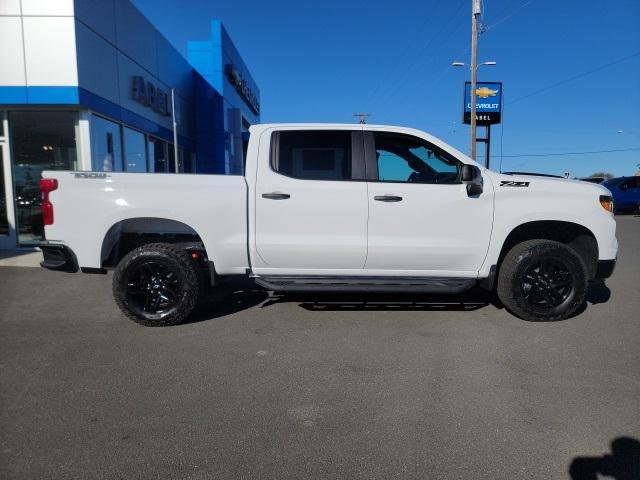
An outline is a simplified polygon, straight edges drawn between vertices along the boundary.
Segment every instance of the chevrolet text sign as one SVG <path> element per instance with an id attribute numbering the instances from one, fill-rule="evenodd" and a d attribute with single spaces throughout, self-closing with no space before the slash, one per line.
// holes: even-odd
<path id="1" fill-rule="evenodd" d="M 501 123 L 502 97 L 502 82 L 476 82 L 476 122 L 481 125 L 496 124 Z M 471 99 L 471 87 L 470 82 L 465 82 L 464 95 L 464 106 L 463 123 L 470 124 Z"/>

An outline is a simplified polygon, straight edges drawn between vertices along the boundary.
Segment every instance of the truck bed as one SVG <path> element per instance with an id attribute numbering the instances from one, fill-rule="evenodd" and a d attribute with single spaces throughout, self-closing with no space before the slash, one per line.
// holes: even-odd
<path id="1" fill-rule="evenodd" d="M 54 243 L 61 239 L 75 253 L 78 265 L 84 268 L 100 268 L 102 259 L 107 258 L 111 250 L 110 239 L 126 231 L 196 235 L 203 243 L 209 256 L 220 273 L 243 273 L 248 266 L 247 251 L 247 186 L 244 177 L 227 175 L 154 174 L 143 173 L 44 171 L 42 177 L 57 179 L 58 187 L 48 195 L 54 209 L 54 223 L 45 227 L 46 240 Z"/>

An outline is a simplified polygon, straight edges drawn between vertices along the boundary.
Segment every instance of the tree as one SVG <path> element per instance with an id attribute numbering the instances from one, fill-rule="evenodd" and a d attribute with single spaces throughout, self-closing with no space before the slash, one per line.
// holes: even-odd
<path id="1" fill-rule="evenodd" d="M 614 176 L 612 173 L 608 172 L 597 172 L 592 174 L 588 177 L 604 177 L 606 181 L 607 180 L 615 177 Z"/>

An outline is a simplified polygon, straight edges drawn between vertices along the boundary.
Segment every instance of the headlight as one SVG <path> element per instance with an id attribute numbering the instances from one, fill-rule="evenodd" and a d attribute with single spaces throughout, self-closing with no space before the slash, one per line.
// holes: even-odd
<path id="1" fill-rule="evenodd" d="M 599 198 L 600 203 L 602 207 L 606 210 L 610 212 L 613 212 L 613 200 L 611 196 L 605 195 L 601 195 Z"/>

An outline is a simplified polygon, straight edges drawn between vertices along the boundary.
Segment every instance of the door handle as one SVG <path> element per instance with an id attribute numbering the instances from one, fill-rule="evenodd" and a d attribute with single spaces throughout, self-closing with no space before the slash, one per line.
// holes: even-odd
<path id="1" fill-rule="evenodd" d="M 268 199 L 276 200 L 280 200 L 289 199 L 290 195 L 289 194 L 272 192 L 273 193 L 266 193 L 262 194 L 262 197 Z"/>
<path id="2" fill-rule="evenodd" d="M 374 196 L 374 200 L 378 201 L 387 202 L 398 202 L 402 201 L 403 198 L 399 196 L 387 195 L 383 195 L 379 196 Z"/>

